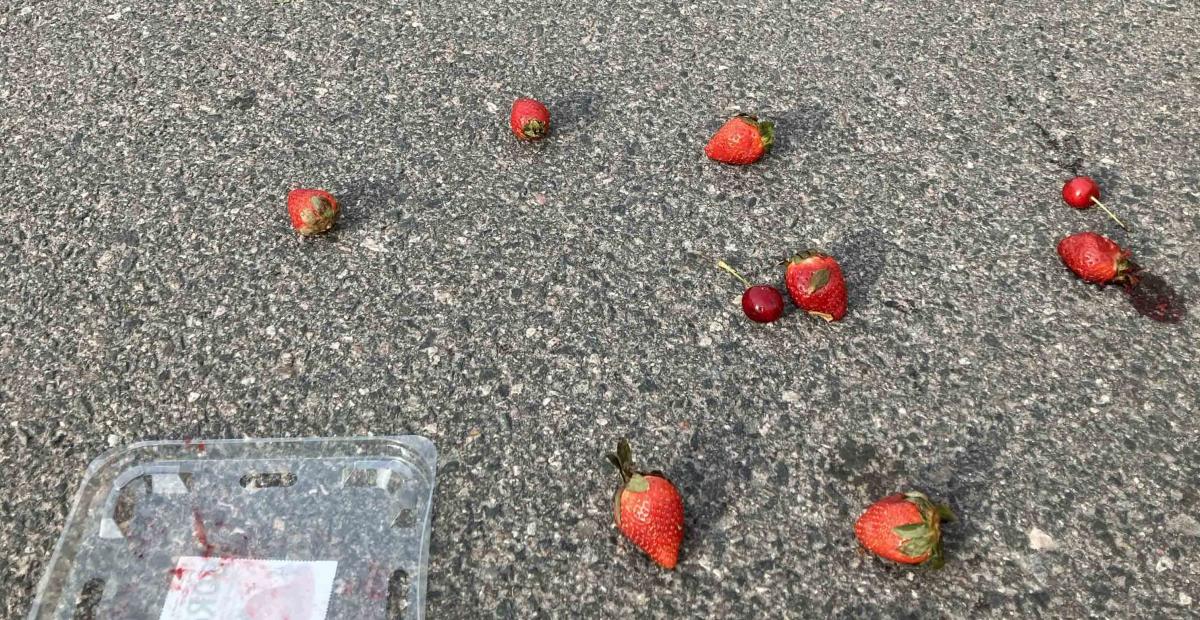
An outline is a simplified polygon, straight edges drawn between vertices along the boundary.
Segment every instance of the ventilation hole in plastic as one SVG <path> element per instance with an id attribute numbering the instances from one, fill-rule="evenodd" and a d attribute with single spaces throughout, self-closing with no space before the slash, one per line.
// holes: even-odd
<path id="1" fill-rule="evenodd" d="M 343 488 L 377 488 L 385 491 L 390 494 L 394 494 L 400 491 L 406 483 L 403 474 L 386 468 L 353 468 L 345 470 L 342 484 Z"/>
<path id="2" fill-rule="evenodd" d="M 193 482 L 193 474 L 188 472 L 181 472 L 172 474 L 153 474 L 149 476 L 150 480 L 150 488 L 153 493 L 163 495 L 173 495 L 191 493 L 194 487 Z"/>
<path id="3" fill-rule="evenodd" d="M 99 608 L 103 593 L 105 581 L 101 578 L 93 578 L 85 583 L 80 592 L 77 599 L 74 611 L 73 620 L 97 620 L 99 617 Z"/>
<path id="4" fill-rule="evenodd" d="M 272 473 L 249 473 L 242 476 L 239 482 L 242 487 L 249 491 L 257 490 L 266 488 L 287 487 L 294 485 L 297 479 L 296 475 L 289 472 L 274 472 Z"/>
<path id="5" fill-rule="evenodd" d="M 150 476 L 142 476 L 131 481 L 121 488 L 114 506 L 112 518 L 123 536 L 129 536 L 132 523 L 135 518 L 139 501 L 149 493 Z"/>
<path id="6" fill-rule="evenodd" d="M 416 525 L 417 517 L 417 512 L 414 507 L 401 507 L 391 525 L 396 528 L 411 528 Z"/>
<path id="7" fill-rule="evenodd" d="M 406 617 L 405 612 L 409 605 L 409 575 L 404 569 L 398 569 L 391 573 L 388 583 L 387 606 L 386 617 L 390 620 L 402 620 Z"/>
<path id="8" fill-rule="evenodd" d="M 346 470 L 343 483 L 343 487 L 351 488 L 370 487 L 374 487 L 376 478 L 376 470 L 372 469 L 363 469 L 356 468 Z"/>

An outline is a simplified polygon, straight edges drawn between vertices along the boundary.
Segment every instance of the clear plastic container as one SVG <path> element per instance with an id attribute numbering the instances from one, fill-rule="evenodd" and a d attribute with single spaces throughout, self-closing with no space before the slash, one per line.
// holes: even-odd
<path id="1" fill-rule="evenodd" d="M 423 619 L 436 454 L 433 442 L 418 436 L 395 437 L 144 442 L 106 453 L 90 464 L 28 616 L 30 620 L 136 619 L 185 620 L 216 618 L 236 620 Z"/>

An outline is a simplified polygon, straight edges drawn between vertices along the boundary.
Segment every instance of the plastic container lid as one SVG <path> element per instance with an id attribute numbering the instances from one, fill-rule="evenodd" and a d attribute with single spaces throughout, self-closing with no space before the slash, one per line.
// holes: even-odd
<path id="1" fill-rule="evenodd" d="M 436 450 L 431 441 L 419 436 L 395 437 L 147 442 L 108 452 L 90 464 L 37 594 L 28 619 L 155 618 L 162 620 L 230 619 L 234 620 L 423 619 Z"/>

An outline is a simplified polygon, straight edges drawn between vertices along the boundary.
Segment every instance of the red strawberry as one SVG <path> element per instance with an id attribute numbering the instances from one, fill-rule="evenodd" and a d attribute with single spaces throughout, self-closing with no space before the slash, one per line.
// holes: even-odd
<path id="1" fill-rule="evenodd" d="M 796 306 L 812 315 L 831 321 L 841 320 L 847 312 L 848 296 L 840 266 L 834 258 L 816 251 L 811 250 L 792 257 L 787 264 L 785 280 L 789 293 Z"/>
<path id="2" fill-rule="evenodd" d="M 705 147 L 705 153 L 711 159 L 727 164 L 742 165 L 757 162 L 771 147 L 774 140 L 774 124 L 768 121 L 760 121 L 754 116 L 738 114 L 726 122 L 713 136 Z"/>
<path id="3" fill-rule="evenodd" d="M 548 133 L 550 126 L 550 115 L 548 109 L 537 100 L 528 98 L 518 98 L 513 104 L 510 119 L 510 125 L 513 132 L 519 140 L 538 140 L 542 138 Z"/>
<path id="4" fill-rule="evenodd" d="M 328 192 L 318 189 L 296 189 L 289 192 L 287 199 L 288 210 L 294 229 L 302 235 L 314 235 L 330 230 L 340 214 L 340 208 L 335 198 Z"/>
<path id="5" fill-rule="evenodd" d="M 1134 266 L 1129 260 L 1130 253 L 1108 238 L 1093 232 L 1081 232 L 1064 238 L 1058 243 L 1057 251 L 1066 266 L 1083 280 L 1098 284 L 1105 284 L 1113 282 L 1132 283 Z"/>
<path id="6" fill-rule="evenodd" d="M 616 454 L 607 455 L 608 460 L 620 470 L 623 483 L 614 495 L 614 520 L 621 533 L 662 567 L 671 570 L 676 566 L 679 552 L 684 533 L 684 508 L 680 494 L 673 484 L 660 472 L 639 472 L 634 469 L 631 447 L 627 440 L 620 439 Z"/>
<path id="7" fill-rule="evenodd" d="M 854 525 L 856 537 L 866 549 L 886 559 L 905 564 L 922 564 L 928 562 L 931 568 L 940 568 L 944 562 L 942 550 L 940 523 L 955 521 L 955 516 L 947 506 L 932 503 L 927 496 L 919 492 L 912 491 L 905 493 L 898 493 L 882 498 L 867 508 Z"/>

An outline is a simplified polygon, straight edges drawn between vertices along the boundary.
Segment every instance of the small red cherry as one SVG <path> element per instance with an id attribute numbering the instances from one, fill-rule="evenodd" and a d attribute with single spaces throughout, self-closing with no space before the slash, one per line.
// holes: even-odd
<path id="1" fill-rule="evenodd" d="M 1062 189 L 1062 195 L 1065 202 L 1072 207 L 1078 209 L 1085 209 L 1094 205 L 1098 206 L 1103 210 L 1120 226 L 1128 230 L 1127 226 L 1111 211 L 1100 201 L 1100 189 L 1095 180 L 1086 176 L 1077 176 L 1066 182 Z"/>
<path id="2" fill-rule="evenodd" d="M 742 304 L 743 310 L 747 317 L 756 322 L 765 323 L 773 322 L 782 316 L 784 309 L 784 300 L 779 290 L 769 285 L 756 285 L 745 290 L 742 297 Z"/>
<path id="3" fill-rule="evenodd" d="M 747 317 L 756 322 L 765 323 L 773 322 L 782 316 L 784 309 L 784 302 L 782 294 L 777 288 L 769 285 L 752 285 L 735 269 L 723 261 L 718 261 L 717 266 L 731 274 L 747 287 L 742 296 L 741 302 L 743 310 Z"/>
<path id="4" fill-rule="evenodd" d="M 1093 199 L 1099 200 L 1100 196 L 1100 192 L 1098 184 L 1091 178 L 1086 176 L 1078 176 L 1068 181 L 1063 187 L 1062 192 L 1064 201 L 1071 206 L 1077 209 L 1083 209 L 1091 207 Z"/>

